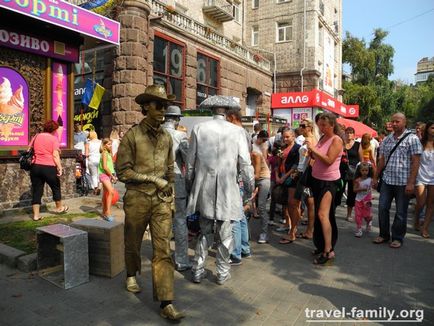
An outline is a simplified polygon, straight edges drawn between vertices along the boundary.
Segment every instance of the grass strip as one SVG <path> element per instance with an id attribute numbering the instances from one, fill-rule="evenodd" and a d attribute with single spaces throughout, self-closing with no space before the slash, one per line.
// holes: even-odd
<path id="1" fill-rule="evenodd" d="M 0 242 L 7 245 L 25 252 L 29 254 L 35 252 L 36 252 L 36 228 L 53 224 L 69 224 L 76 220 L 83 218 L 94 218 L 99 216 L 99 213 L 90 212 L 85 213 L 76 213 L 48 216 L 42 220 L 38 221 L 29 220 L 13 222 L 2 224 L 0 226 Z"/>

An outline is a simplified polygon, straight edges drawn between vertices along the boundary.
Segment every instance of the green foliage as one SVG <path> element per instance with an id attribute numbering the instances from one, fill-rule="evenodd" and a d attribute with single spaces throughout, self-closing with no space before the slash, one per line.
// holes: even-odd
<path id="1" fill-rule="evenodd" d="M 434 76 L 430 77 L 428 81 L 414 86 L 388 80 L 394 69 L 393 64 L 394 48 L 383 42 L 389 33 L 381 29 L 375 29 L 372 40 L 367 44 L 364 39 L 358 39 L 347 32 L 342 47 L 342 54 L 343 62 L 350 65 L 352 81 L 343 82 L 344 94 L 344 102 L 360 104 L 360 121 L 379 130 L 383 129 L 384 124 L 394 112 L 403 112 L 407 117 L 411 126 L 416 120 L 424 121 L 433 116 L 434 82 Z"/>
<path id="2" fill-rule="evenodd" d="M 90 212 L 90 213 L 71 214 L 67 214 L 60 216 L 48 216 L 40 221 L 36 221 L 30 220 L 6 223 L 7 224 L 1 224 L 0 231 L 0 243 L 2 243 L 12 247 L 23 251 L 27 253 L 32 253 L 36 251 L 36 228 L 47 225 L 60 223 L 61 224 L 69 224 L 79 218 L 95 218 L 99 214 Z"/>

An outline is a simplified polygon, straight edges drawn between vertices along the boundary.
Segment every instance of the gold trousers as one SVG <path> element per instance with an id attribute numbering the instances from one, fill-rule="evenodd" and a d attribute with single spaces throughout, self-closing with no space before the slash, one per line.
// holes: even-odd
<path id="1" fill-rule="evenodd" d="M 134 190 L 127 190 L 124 199 L 125 223 L 125 262 L 128 275 L 134 275 L 141 272 L 141 246 L 145 230 L 149 223 L 152 240 L 153 253 L 152 264 L 153 296 L 155 301 L 174 300 L 174 264 L 171 256 L 170 245 L 170 240 L 172 236 L 172 218 L 171 203 L 163 202 L 156 194 L 150 195 Z"/>

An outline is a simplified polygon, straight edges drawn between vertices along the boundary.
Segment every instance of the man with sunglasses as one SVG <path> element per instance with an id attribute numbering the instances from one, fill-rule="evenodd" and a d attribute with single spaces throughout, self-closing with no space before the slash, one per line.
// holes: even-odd
<path id="1" fill-rule="evenodd" d="M 144 233 L 149 223 L 152 237 L 153 254 L 152 263 L 152 272 L 154 301 L 160 301 L 160 315 L 171 320 L 178 320 L 186 316 L 182 313 L 176 310 L 172 303 L 174 296 L 174 264 L 171 257 L 170 242 L 172 231 L 173 188 L 175 176 L 174 171 L 174 159 L 172 150 L 173 142 L 171 136 L 161 125 L 163 123 L 168 102 L 175 99 L 174 95 L 167 95 L 163 85 L 151 85 L 146 88 L 143 94 L 138 95 L 135 101 L 142 106 L 142 113 L 147 116 L 138 124 L 132 127 L 124 136 L 120 144 L 116 166 L 119 180 L 125 183 L 127 191 L 124 197 L 125 225 L 125 260 L 127 272 L 126 288 L 129 292 L 136 293 L 141 291 L 136 279 L 136 273 L 141 271 L 141 245 Z"/>

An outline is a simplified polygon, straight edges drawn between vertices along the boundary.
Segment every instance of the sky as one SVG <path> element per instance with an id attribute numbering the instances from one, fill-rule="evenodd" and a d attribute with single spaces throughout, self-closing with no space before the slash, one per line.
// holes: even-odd
<path id="1" fill-rule="evenodd" d="M 414 75 L 416 72 L 417 62 L 424 57 L 434 57 L 434 0 L 342 0 L 343 12 L 343 25 L 344 37 L 347 30 L 354 36 L 360 38 L 364 38 L 367 44 L 372 40 L 372 34 L 374 29 L 379 28 L 390 31 L 384 42 L 390 45 L 394 48 L 395 52 L 393 60 L 394 72 L 389 79 L 394 80 L 401 80 L 408 84 L 414 83 Z M 343 69 L 348 72 L 348 66 Z"/>

